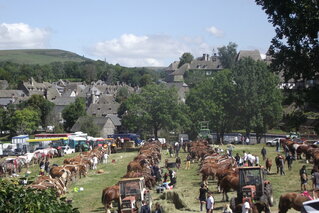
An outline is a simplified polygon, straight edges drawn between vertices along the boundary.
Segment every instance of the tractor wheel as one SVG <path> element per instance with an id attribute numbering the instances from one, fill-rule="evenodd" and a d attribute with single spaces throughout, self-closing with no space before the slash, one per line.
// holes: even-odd
<path id="1" fill-rule="evenodd" d="M 269 206 L 273 206 L 274 205 L 274 201 L 272 192 L 272 188 L 271 184 L 267 184 L 265 188 L 265 194 L 267 197 L 267 202 Z"/>
<path id="2" fill-rule="evenodd" d="M 230 200 L 230 208 L 234 211 L 232 212 L 236 212 L 236 205 L 237 207 L 236 202 L 236 198 L 234 197 L 233 196 Z"/>

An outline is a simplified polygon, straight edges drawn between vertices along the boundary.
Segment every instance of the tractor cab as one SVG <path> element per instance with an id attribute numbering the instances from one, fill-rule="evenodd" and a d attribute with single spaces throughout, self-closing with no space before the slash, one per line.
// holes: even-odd
<path id="1" fill-rule="evenodd" d="M 273 204 L 272 188 L 270 182 L 266 180 L 264 169 L 263 167 L 254 166 L 252 167 L 239 167 L 239 188 L 237 192 L 237 198 L 232 198 L 230 204 L 231 207 L 235 212 L 237 205 L 243 204 L 248 198 L 249 203 L 253 204 L 257 204 L 269 209 Z"/>
<path id="2" fill-rule="evenodd" d="M 120 200 L 119 204 L 119 208 L 121 213 L 133 213 L 138 212 L 142 205 L 142 201 L 145 200 L 151 208 L 151 200 L 150 193 L 147 189 L 146 190 L 144 177 L 140 177 L 136 178 L 124 178 L 119 181 Z"/>
<path id="3" fill-rule="evenodd" d="M 237 197 L 241 200 L 246 197 L 255 200 L 262 196 L 264 192 L 264 177 L 263 168 L 261 167 L 242 167 L 240 168 L 239 169 L 239 189 L 237 193 Z"/>

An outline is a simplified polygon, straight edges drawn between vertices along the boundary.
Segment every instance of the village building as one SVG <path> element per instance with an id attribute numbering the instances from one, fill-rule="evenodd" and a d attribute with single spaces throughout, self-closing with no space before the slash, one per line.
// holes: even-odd
<path id="1" fill-rule="evenodd" d="M 93 117 L 93 123 L 98 129 L 97 128 L 98 134 L 99 136 L 105 138 L 107 137 L 107 135 L 113 134 L 118 132 L 121 125 L 121 122 L 117 115 L 107 115 L 104 117 Z M 81 131 L 81 125 L 86 117 L 80 117 L 76 122 L 71 129 L 72 132 L 76 132 Z"/>
<path id="2" fill-rule="evenodd" d="M 0 107 L 6 107 L 10 104 L 18 104 L 22 102 L 24 100 L 28 99 L 28 98 L 25 93 L 21 90 L 0 90 Z"/>

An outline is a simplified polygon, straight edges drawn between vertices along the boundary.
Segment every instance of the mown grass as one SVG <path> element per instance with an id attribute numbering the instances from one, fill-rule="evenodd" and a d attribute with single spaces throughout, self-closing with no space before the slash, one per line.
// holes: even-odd
<path id="1" fill-rule="evenodd" d="M 101 195 L 103 188 L 116 184 L 120 178 L 126 173 L 127 164 L 137 155 L 137 152 L 128 152 L 126 153 L 119 153 L 110 155 L 109 163 L 105 165 L 99 164 L 97 169 L 102 169 L 106 172 L 102 174 L 97 174 L 91 170 L 86 178 L 79 179 L 69 187 L 69 191 L 66 196 L 68 199 L 72 199 L 74 207 L 79 208 L 80 212 L 86 213 L 89 212 L 105 212 L 101 200 Z M 190 170 L 185 170 L 184 160 L 186 159 L 186 153 L 181 152 L 179 156 L 183 159 L 183 164 L 181 169 L 177 171 L 177 185 L 174 191 L 176 191 L 187 206 L 186 208 L 180 210 L 176 209 L 172 201 L 162 200 L 159 198 L 160 194 L 155 193 L 155 190 L 152 191 L 153 202 L 159 202 L 168 213 L 195 212 L 199 212 L 199 203 L 197 199 L 199 194 L 199 188 L 201 181 L 201 177 L 198 172 L 199 167 L 197 162 L 193 163 Z M 271 182 L 273 187 L 273 193 L 275 201 L 275 205 L 271 208 L 273 212 L 278 212 L 278 203 L 280 195 L 287 192 L 300 192 L 299 169 L 305 164 L 304 160 L 293 161 L 293 168 L 290 172 L 285 166 L 286 176 L 275 175 L 276 169 L 275 165 L 274 165 L 268 178 Z M 261 160 L 261 165 L 264 165 L 265 161 L 262 161 L 260 151 L 263 145 L 258 144 L 248 146 L 240 145 L 236 146 L 233 152 L 235 154 L 239 152 L 241 156 L 244 150 L 259 155 Z M 209 181 L 209 189 L 214 192 L 214 197 L 216 201 L 216 210 L 218 213 L 227 202 L 221 202 L 222 198 L 221 194 L 217 193 L 216 182 L 211 180 Z M 274 162 L 274 159 L 277 154 L 274 147 L 266 147 L 268 155 Z M 162 151 L 162 164 L 167 157 L 171 161 L 175 161 L 175 158 L 171 158 L 167 155 L 165 150 Z M 56 158 L 51 161 L 51 164 L 54 163 L 62 164 L 64 158 Z M 38 174 L 39 168 L 36 166 L 30 168 L 34 176 Z M 83 187 L 85 191 L 79 192 L 74 192 L 73 187 Z M 309 175 L 312 164 L 307 164 L 307 171 Z M 228 194 L 230 198 L 237 195 L 234 191 Z M 116 163 L 110 163 L 113 158 Z M 297 211 L 291 210 L 288 212 L 295 212 Z M 308 185 L 308 189 L 312 186 Z"/>
<path id="2" fill-rule="evenodd" d="M 197 199 L 199 195 L 199 190 L 201 181 L 201 177 L 198 173 L 198 169 L 199 167 L 197 163 L 193 163 L 190 170 L 185 170 L 183 164 L 182 169 L 177 171 L 177 186 L 174 190 L 180 195 L 182 199 L 186 204 L 187 208 L 179 210 L 175 208 L 173 204 L 164 200 L 160 200 L 158 195 L 154 194 L 154 199 L 158 202 L 160 202 L 162 206 L 170 212 L 175 213 L 185 212 L 192 211 L 199 212 L 199 202 Z M 278 204 L 280 195 L 287 192 L 300 192 L 299 169 L 306 164 L 304 160 L 293 161 L 292 170 L 288 172 L 287 165 L 285 165 L 285 169 L 286 175 L 282 176 L 276 174 L 276 167 L 274 161 L 276 154 L 275 147 L 266 147 L 269 158 L 273 160 L 273 166 L 271 170 L 271 175 L 268 175 L 267 178 L 272 184 L 273 188 L 273 192 L 275 203 L 271 210 L 274 212 L 278 212 Z M 263 145 L 258 144 L 256 145 L 251 145 L 247 146 L 243 145 L 238 145 L 233 152 L 235 154 L 238 152 L 241 156 L 244 151 L 259 155 L 260 159 L 260 164 L 265 166 L 265 162 L 262 160 L 260 152 Z M 217 192 L 216 181 L 209 180 L 209 189 L 214 192 L 214 196 L 216 203 L 216 210 L 221 212 L 222 208 L 229 202 L 222 202 L 222 195 Z M 309 164 L 308 163 L 307 168 L 308 175 L 313 165 Z M 236 192 L 232 192 L 228 194 L 230 198 L 236 196 Z M 186 159 L 186 153 L 180 153 L 181 158 L 184 160 Z M 174 161 L 174 158 L 169 158 L 167 154 L 166 156 L 170 161 Z M 311 187 L 309 182 L 308 189 L 312 188 Z M 289 212 L 297 212 L 293 210 L 289 210 Z M 223 145 L 222 148 L 226 148 Z"/>

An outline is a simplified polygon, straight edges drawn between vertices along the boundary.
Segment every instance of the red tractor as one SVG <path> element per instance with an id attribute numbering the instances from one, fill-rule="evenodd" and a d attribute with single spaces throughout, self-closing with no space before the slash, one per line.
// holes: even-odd
<path id="1" fill-rule="evenodd" d="M 240 167 L 239 170 L 239 189 L 237 192 L 237 198 L 232 198 L 230 201 L 230 205 L 234 213 L 235 212 L 241 212 L 241 206 L 247 199 L 251 206 L 254 205 L 257 209 L 265 211 L 266 213 L 270 212 L 270 206 L 273 206 L 273 202 L 272 187 L 269 181 L 265 180 L 265 171 L 263 167 Z"/>
<path id="2" fill-rule="evenodd" d="M 137 178 L 124 178 L 119 181 L 120 195 L 120 199 L 119 205 L 120 213 L 139 213 L 141 209 L 143 199 L 149 206 L 151 210 L 152 201 L 149 190 L 146 189 L 145 184 L 144 177 L 139 177 Z"/>

